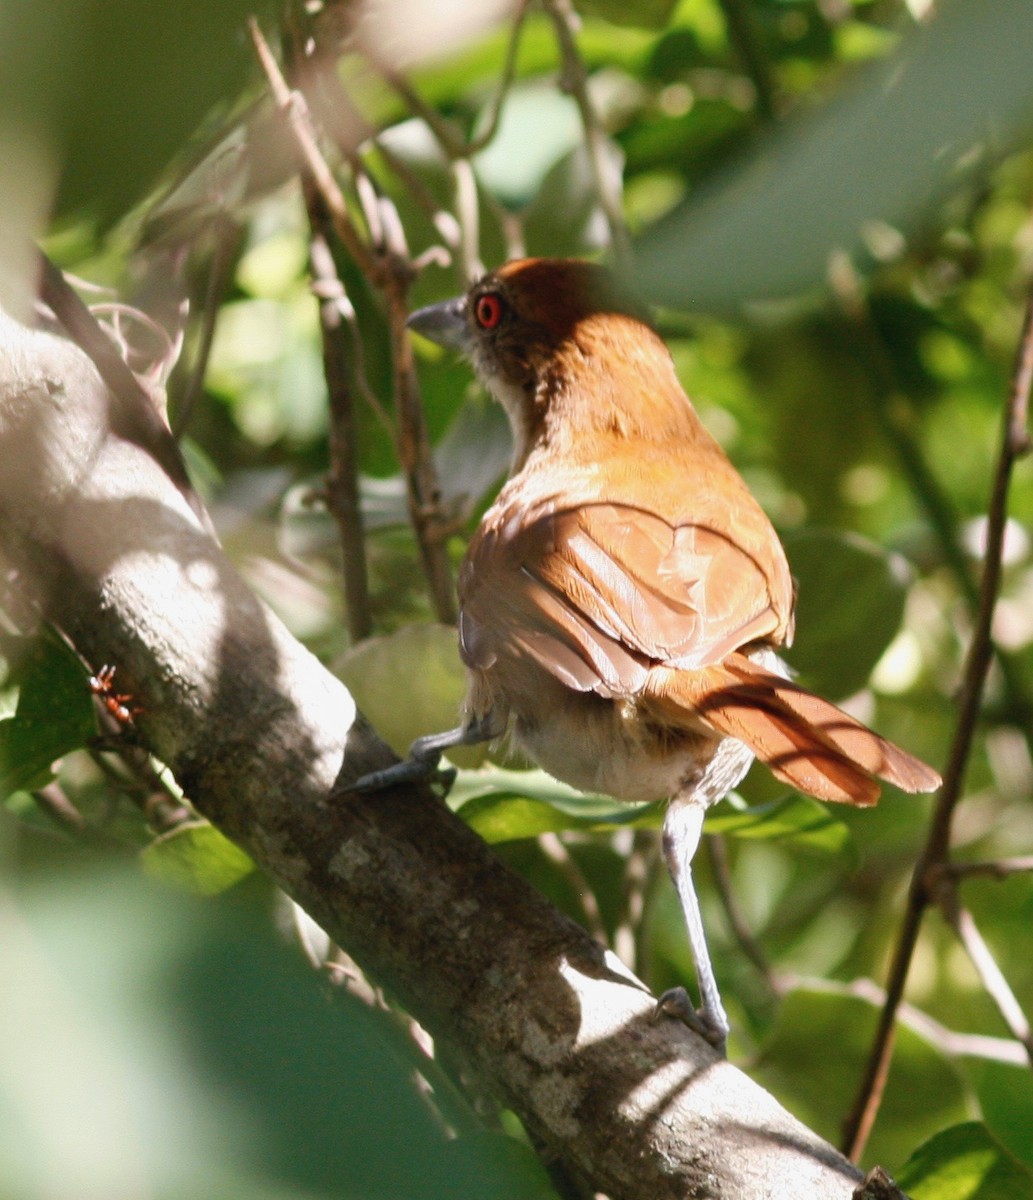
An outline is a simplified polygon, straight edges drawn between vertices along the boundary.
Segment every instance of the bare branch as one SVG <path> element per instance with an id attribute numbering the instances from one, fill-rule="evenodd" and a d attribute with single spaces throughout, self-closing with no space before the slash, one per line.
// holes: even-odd
<path id="1" fill-rule="evenodd" d="M 614 168 L 608 142 L 588 91 L 588 73 L 578 50 L 576 40 L 578 18 L 570 0 L 543 0 L 544 8 L 554 24 L 562 61 L 561 86 L 575 99 L 581 117 L 589 160 L 598 197 L 607 222 L 615 265 L 618 271 L 626 270 L 630 265 L 631 257 L 630 240 L 623 213 L 620 175 Z"/>
<path id="2" fill-rule="evenodd" d="M 785 994 L 784 983 L 773 969 L 751 929 L 736 899 L 729 868 L 726 842 L 721 834 L 706 836 L 705 841 L 719 896 L 731 929 L 740 948 L 762 977 L 773 995 L 778 996 Z"/>
<path id="3" fill-rule="evenodd" d="M 304 96 L 289 87 L 271 50 L 254 17 L 247 22 L 259 62 L 267 78 L 272 95 L 288 124 L 305 167 L 322 199 L 338 237 L 363 274 L 372 280 L 380 279 L 379 263 L 355 228 L 344 196 L 319 146 L 318 139 Z"/>
<path id="4" fill-rule="evenodd" d="M 382 294 L 386 304 L 391 343 L 395 399 L 398 416 L 397 448 L 407 483 L 410 514 L 437 619 L 449 623 L 455 620 L 455 604 L 450 567 L 445 544 L 447 531 L 440 505 L 440 490 L 431 453 L 405 320 L 408 314 L 408 290 L 415 272 L 396 211 L 388 199 L 377 195 L 371 179 L 360 169 L 355 176 L 357 193 L 376 252 L 362 239 L 352 220 L 342 192 L 318 144 L 318 138 L 303 94 L 289 87 L 259 27 L 251 17 L 249 27 L 257 55 L 268 80 L 272 94 L 288 122 L 300 152 L 304 168 L 338 238 L 371 286 Z"/>
<path id="5" fill-rule="evenodd" d="M 1033 855 L 1027 855 L 982 862 L 956 863 L 947 863 L 941 868 L 944 873 L 957 879 L 982 875 L 1003 879 L 1015 874 L 1033 872 Z"/>
<path id="6" fill-rule="evenodd" d="M 1012 1035 L 1024 1048 L 1030 1065 L 1033 1065 L 1033 1038 L 1029 1021 L 989 948 L 979 931 L 970 912 L 959 903 L 956 888 L 945 878 L 938 898 L 940 908 L 965 949 L 987 993 L 993 1001 Z"/>
<path id="7" fill-rule="evenodd" d="M 346 319 L 342 310 L 350 307 L 329 246 L 332 229 L 326 208 L 316 190 L 306 183 L 303 189 L 311 230 L 310 257 L 313 285 L 319 304 L 324 370 L 327 385 L 330 415 L 330 470 L 327 477 L 325 496 L 327 507 L 338 523 L 342 551 L 344 592 L 350 640 L 353 645 L 369 636 L 373 628 L 368 583 L 363 522 L 359 489 L 358 441 L 352 389 L 353 368 L 344 345 Z"/>
<path id="8" fill-rule="evenodd" d="M 898 1008 L 898 1019 L 900 1024 L 912 1030 L 946 1055 L 953 1057 L 969 1057 L 1016 1066 L 1027 1066 L 1027 1051 L 1019 1041 L 997 1037 L 959 1032 L 948 1028 L 914 1005 L 904 1002 Z M 845 983 L 833 980 L 792 975 L 783 978 L 783 985 L 789 989 L 800 987 L 813 991 L 857 997 L 878 1009 L 886 1003 L 886 990 L 868 978 L 858 978 Z"/>
<path id="9" fill-rule="evenodd" d="M 992 619 L 1000 586 L 1010 481 L 1016 461 L 1030 448 L 1027 430 L 1029 394 L 1033 372 L 1033 289 L 1028 296 L 1011 383 L 1004 410 L 1002 442 L 989 501 L 984 567 L 979 594 L 979 605 L 960 690 L 956 729 L 924 848 L 914 870 L 907 905 L 889 971 L 886 1000 L 856 1101 L 844 1125 L 844 1149 L 855 1160 L 863 1151 L 880 1107 L 892 1057 L 896 1021 L 925 910 L 935 897 L 937 873 L 949 859 L 953 815 L 961 796 L 992 653 Z"/>
<path id="10" fill-rule="evenodd" d="M 107 403 L 101 381 L 75 346 L 0 318 L 0 435 L 8 470 L 0 475 L 0 545 L 87 661 L 117 662 L 125 687 L 141 701 L 140 732 L 204 814 L 239 845 L 434 1036 L 484 1080 L 578 1184 L 621 1200 L 671 1200 L 704 1193 L 716 1200 L 794 1200 L 802 1195 L 848 1200 L 861 1173 L 680 1023 L 653 1019 L 655 1000 L 616 960 L 493 857 L 487 846 L 431 794 L 406 788 L 375 796 L 347 793 L 346 782 L 390 762 L 393 756 L 369 731 L 345 690 L 247 588 L 154 461 L 134 444 L 110 435 L 98 417 Z M 47 382 L 59 379 L 69 404 L 47 404 Z"/>

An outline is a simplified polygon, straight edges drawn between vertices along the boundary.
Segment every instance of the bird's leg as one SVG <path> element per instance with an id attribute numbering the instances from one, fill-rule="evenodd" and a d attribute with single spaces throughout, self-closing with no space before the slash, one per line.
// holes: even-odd
<path id="1" fill-rule="evenodd" d="M 674 799 L 668 808 L 663 827 L 663 853 L 681 903 L 695 967 L 701 1002 L 699 1011 L 694 1008 L 684 988 L 670 989 L 659 998 L 656 1011 L 677 1016 L 714 1046 L 723 1051 L 729 1029 L 710 959 L 698 901 L 691 872 L 691 863 L 700 839 L 705 809 L 702 805 Z"/>
<path id="2" fill-rule="evenodd" d="M 361 777 L 348 786 L 348 791 L 371 792 L 400 784 L 418 782 L 437 782 L 443 785 L 445 795 L 455 780 L 455 770 L 441 770 L 438 765 L 443 752 L 454 747 L 475 744 L 493 739 L 504 733 L 504 723 L 491 711 L 482 717 L 470 719 L 462 725 L 447 731 L 418 738 L 412 743 L 407 758 L 388 767 Z"/>

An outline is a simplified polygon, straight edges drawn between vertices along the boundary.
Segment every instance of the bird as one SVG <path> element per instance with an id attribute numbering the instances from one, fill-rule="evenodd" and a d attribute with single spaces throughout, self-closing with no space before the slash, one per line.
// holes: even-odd
<path id="1" fill-rule="evenodd" d="M 941 782 L 935 770 L 792 680 L 780 656 L 794 634 L 794 584 L 782 544 L 767 516 L 716 439 L 707 431 L 676 375 L 671 355 L 640 304 L 604 266 L 579 259 L 523 258 L 488 272 L 458 298 L 419 309 L 407 319 L 410 329 L 467 357 L 480 381 L 506 412 L 513 436 L 511 471 L 470 541 L 458 578 L 459 646 L 468 681 L 460 726 L 416 740 L 407 760 L 358 782 L 372 788 L 433 775 L 446 749 L 506 736 L 533 761 L 569 786 L 630 802 L 666 799 L 662 851 L 683 910 L 700 998 L 698 1010 L 680 987 L 663 994 L 658 1009 L 675 1013 L 721 1051 L 730 1031 L 708 950 L 691 868 L 706 811 L 740 783 L 756 757 L 781 781 L 812 797 L 866 807 L 877 802 L 881 780 L 909 793 L 934 791 Z"/>

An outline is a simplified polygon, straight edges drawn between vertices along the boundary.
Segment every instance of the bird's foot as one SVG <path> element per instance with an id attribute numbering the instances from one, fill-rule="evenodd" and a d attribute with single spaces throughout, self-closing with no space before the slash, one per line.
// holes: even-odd
<path id="1" fill-rule="evenodd" d="M 442 799 L 446 796 L 455 782 L 457 772 L 453 767 L 442 768 L 440 764 L 441 752 L 437 750 L 421 754 L 414 747 L 408 758 L 383 769 L 364 775 L 341 790 L 349 792 L 370 793 L 405 784 L 429 784 Z"/>
<path id="2" fill-rule="evenodd" d="M 456 779 L 457 771 L 450 767 L 442 769 L 439 765 L 443 752 L 453 748 L 490 740 L 502 733 L 505 727 L 504 719 L 500 721 L 496 713 L 489 712 L 478 719 L 469 721 L 454 729 L 418 738 L 413 743 L 406 759 L 382 770 L 372 772 L 347 785 L 335 788 L 334 795 L 349 792 L 369 793 L 398 785 L 418 783 L 429 784 L 442 799 L 447 796 Z"/>
<path id="3" fill-rule="evenodd" d="M 654 1013 L 654 1019 L 667 1016 L 676 1018 L 718 1050 L 723 1056 L 726 1052 L 726 1041 L 729 1030 L 729 1025 L 725 1014 L 721 1008 L 713 1009 L 704 1004 L 699 1010 L 695 1008 L 685 988 L 676 987 L 667 990 L 658 998 Z"/>

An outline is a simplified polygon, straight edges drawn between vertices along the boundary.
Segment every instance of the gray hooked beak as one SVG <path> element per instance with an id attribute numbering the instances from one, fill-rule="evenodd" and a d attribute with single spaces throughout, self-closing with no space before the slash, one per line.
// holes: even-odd
<path id="1" fill-rule="evenodd" d="M 463 296 L 422 308 L 408 316 L 406 325 L 428 339 L 438 344 L 468 354 L 471 348 L 471 338 L 466 314 L 467 310 L 466 297 Z"/>

